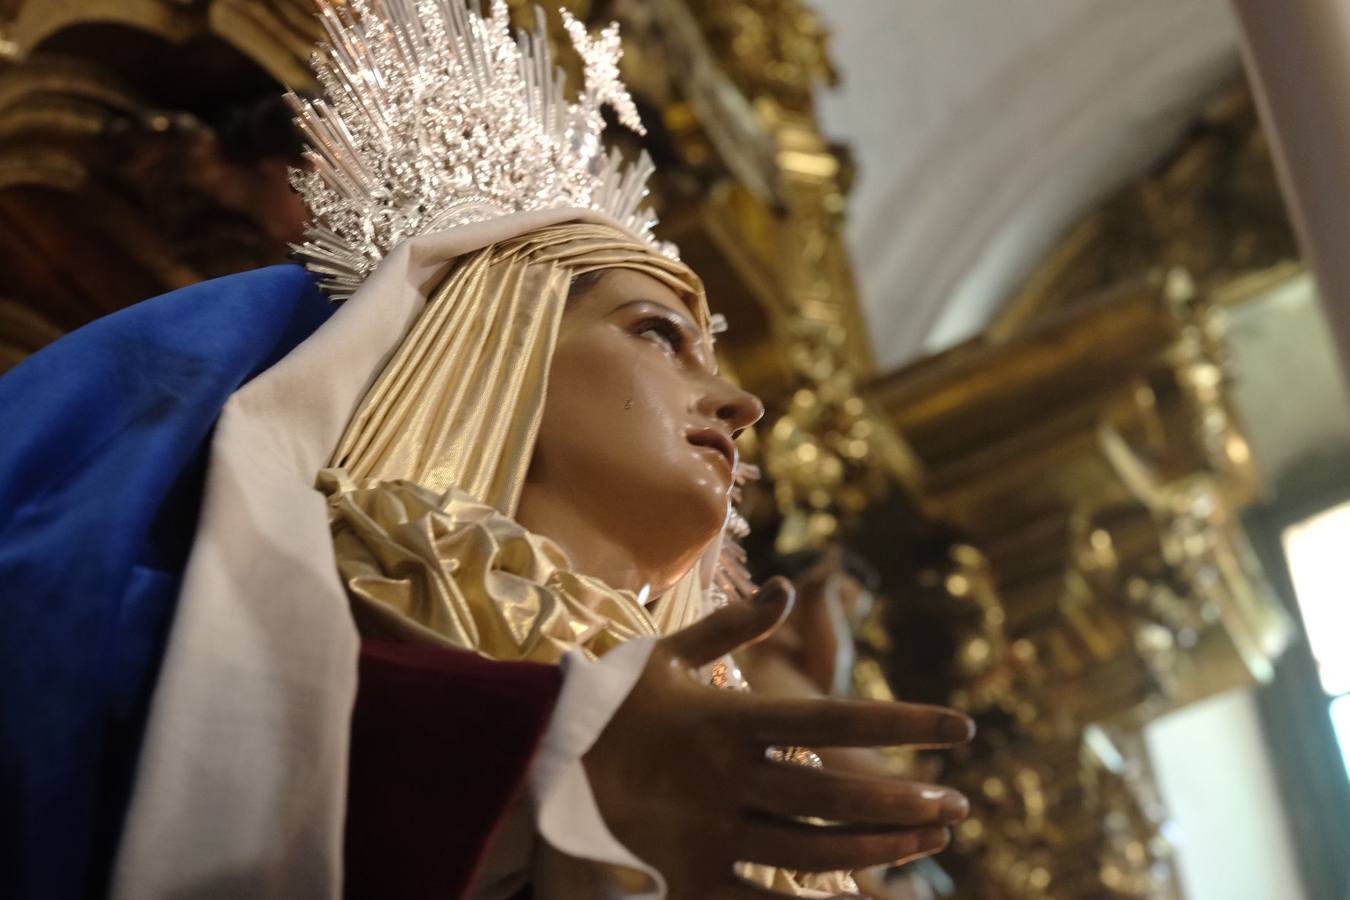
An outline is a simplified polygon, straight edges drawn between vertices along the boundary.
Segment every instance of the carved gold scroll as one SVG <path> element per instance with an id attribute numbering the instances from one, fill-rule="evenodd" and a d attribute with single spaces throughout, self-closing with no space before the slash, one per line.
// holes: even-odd
<path id="1" fill-rule="evenodd" d="M 1161 807 L 1149 774 L 1140 729 L 1154 717 L 1214 693 L 1268 677 L 1291 629 L 1248 544 L 1239 515 L 1262 488 L 1256 465 L 1230 398 L 1222 309 L 1236 282 L 1286 271 L 1293 246 L 1258 127 L 1242 86 L 1218 97 L 1189 138 L 1157 172 L 1126 188 L 1077 226 L 981 337 L 872 381 L 865 391 L 917 460 L 909 501 L 943 534 L 912 567 L 920 590 L 888 608 L 889 674 L 897 690 L 965 707 L 982 722 L 981 736 L 950 773 L 974 798 L 975 814 L 959 833 L 953 864 L 962 898 L 1174 897 Z"/>

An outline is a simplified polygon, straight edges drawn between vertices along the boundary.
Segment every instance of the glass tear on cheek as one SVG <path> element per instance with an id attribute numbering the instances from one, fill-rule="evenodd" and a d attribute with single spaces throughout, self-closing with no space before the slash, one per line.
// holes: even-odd
<path id="1" fill-rule="evenodd" d="M 623 409 L 627 410 L 631 410 L 634 401 L 630 398 L 625 401 Z"/>

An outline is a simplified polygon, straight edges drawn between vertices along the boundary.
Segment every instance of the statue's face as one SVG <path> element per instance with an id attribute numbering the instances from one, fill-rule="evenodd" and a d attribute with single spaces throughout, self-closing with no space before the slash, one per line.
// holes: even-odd
<path id="1" fill-rule="evenodd" d="M 568 301 L 551 367 L 545 409 L 520 509 L 521 522 L 532 528 L 542 501 L 586 520 L 576 531 L 602 532 L 632 555 L 653 587 L 661 589 L 688 569 L 724 526 L 736 462 L 735 436 L 755 422 L 764 412 L 759 400 L 719 376 L 709 342 L 678 295 L 656 279 L 631 269 L 612 269 L 579 296 Z M 554 516 L 540 530 L 573 551 L 567 527 Z M 633 582 L 628 573 L 588 572 L 612 580 Z M 581 552 L 573 552 L 579 569 L 584 569 Z"/>

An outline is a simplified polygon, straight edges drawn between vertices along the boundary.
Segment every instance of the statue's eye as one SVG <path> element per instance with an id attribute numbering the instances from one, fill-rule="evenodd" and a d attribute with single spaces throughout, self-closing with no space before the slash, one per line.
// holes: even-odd
<path id="1" fill-rule="evenodd" d="M 636 336 L 660 345 L 672 353 L 677 354 L 681 352 L 686 344 L 686 338 L 679 324 L 665 317 L 655 316 L 638 321 L 633 328 L 633 332 Z"/>

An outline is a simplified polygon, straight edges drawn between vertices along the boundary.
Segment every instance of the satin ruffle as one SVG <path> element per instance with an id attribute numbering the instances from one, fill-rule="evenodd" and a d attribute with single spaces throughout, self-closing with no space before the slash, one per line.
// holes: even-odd
<path id="1" fill-rule="evenodd" d="M 453 488 L 438 494 L 408 481 L 357 484 L 341 469 L 327 469 L 319 474 L 319 487 L 327 495 L 340 574 L 347 587 L 361 631 L 368 636 L 427 641 L 474 650 L 497 659 L 556 663 L 574 646 L 594 659 L 633 637 L 658 634 L 657 625 L 633 593 L 611 588 L 600 581 L 571 571 L 565 555 L 551 540 L 529 532 L 507 516 Z"/>

